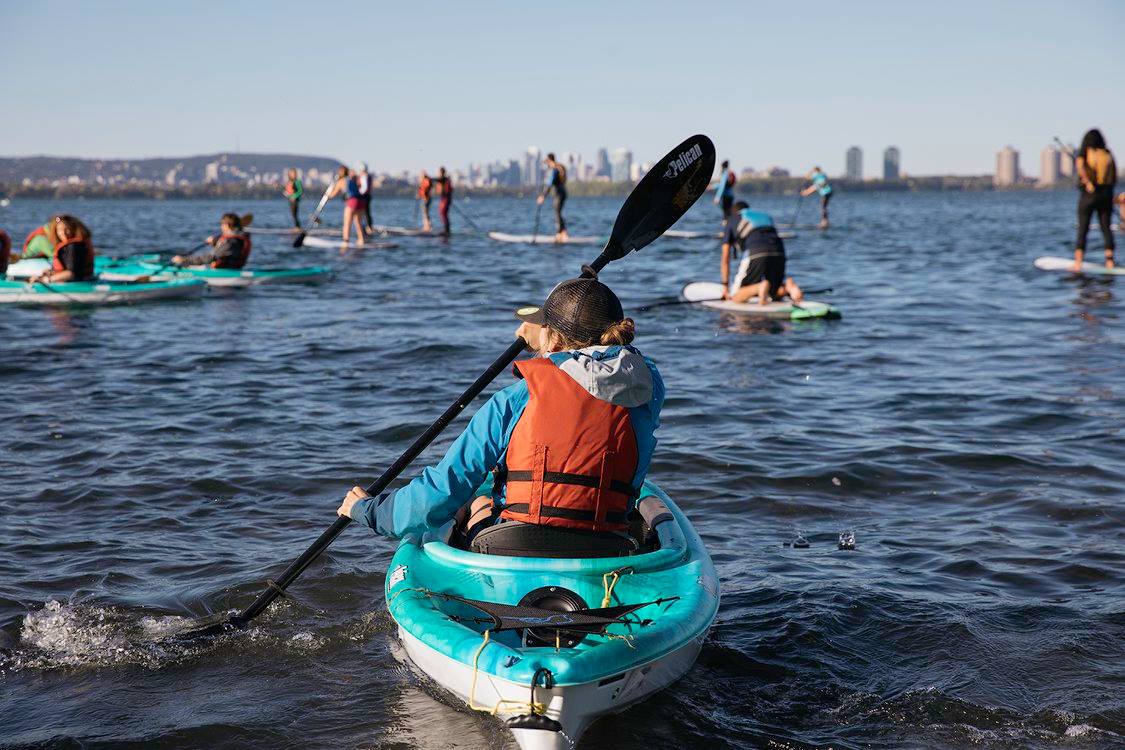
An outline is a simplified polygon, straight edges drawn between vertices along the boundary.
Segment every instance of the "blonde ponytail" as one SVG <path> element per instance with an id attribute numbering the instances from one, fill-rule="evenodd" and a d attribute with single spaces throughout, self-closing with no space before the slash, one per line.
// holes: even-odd
<path id="1" fill-rule="evenodd" d="M 626 318 L 611 325 L 602 335 L 600 339 L 600 345 L 626 345 L 631 343 L 635 337 L 635 322 L 630 318 Z"/>

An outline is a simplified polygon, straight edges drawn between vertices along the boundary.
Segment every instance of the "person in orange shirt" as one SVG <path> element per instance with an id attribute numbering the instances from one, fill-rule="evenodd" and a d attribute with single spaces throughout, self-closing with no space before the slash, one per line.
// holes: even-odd
<path id="1" fill-rule="evenodd" d="M 430 208 L 432 200 L 432 194 L 433 184 L 426 171 L 421 170 L 418 191 L 418 200 L 421 206 L 423 222 L 422 229 L 425 232 L 432 232 L 432 226 L 430 214 Z"/>

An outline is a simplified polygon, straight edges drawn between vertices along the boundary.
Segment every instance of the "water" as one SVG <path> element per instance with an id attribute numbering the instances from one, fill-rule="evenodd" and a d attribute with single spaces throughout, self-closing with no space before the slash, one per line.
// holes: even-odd
<path id="1" fill-rule="evenodd" d="M 724 582 L 720 615 L 695 669 L 671 690 L 589 731 L 582 747 L 1056 748 L 1120 747 L 1125 741 L 1125 443 L 1122 438 L 1125 307 L 1119 281 L 1078 281 L 1032 269 L 1033 257 L 1069 251 L 1074 195 L 1063 193 L 840 195 L 833 204 L 834 229 L 789 241 L 790 269 L 807 286 L 833 286 L 842 321 L 761 324 L 686 306 L 666 306 L 639 317 L 639 345 L 658 360 L 670 390 L 652 475 L 684 506 L 708 543 Z M 392 545 L 359 528 L 350 529 L 251 630 L 185 648 L 158 640 L 183 617 L 243 606 L 329 523 L 345 490 L 376 475 L 507 345 L 515 325 L 511 309 L 537 300 L 597 250 L 499 246 L 478 238 L 402 240 L 398 249 L 347 254 L 292 250 L 283 238 L 256 236 L 255 261 L 281 264 L 330 263 L 337 273 L 326 286 L 260 287 L 189 301 L 74 312 L 19 309 L 0 310 L 0 473 L 0 647 L 0 747 L 505 747 L 508 738 L 490 719 L 456 708 L 402 665 L 380 591 Z M 87 219 L 107 253 L 193 245 L 229 206 L 202 202 L 82 202 L 61 206 Z M 687 280 L 717 278 L 717 250 L 711 242 L 663 240 L 604 272 L 629 308 L 674 296 Z M 533 210 L 527 201 L 475 200 L 459 203 L 481 227 L 530 232 Z M 575 234 L 605 232 L 620 202 L 574 199 L 569 208 Z M 57 206 L 17 200 L 0 218 L 13 234 L 26 232 Z M 284 205 L 246 202 L 258 226 L 284 224 Z M 409 223 L 410 202 L 382 202 L 378 219 Z M 680 228 L 712 227 L 714 206 L 699 205 Z M 793 198 L 754 200 L 787 222 Z M 837 549 L 841 532 L 855 533 L 855 551 Z M 439 456 L 454 430 L 425 455 Z M 809 200 L 798 223 L 816 219 Z M 809 547 L 785 546 L 802 534 Z"/>

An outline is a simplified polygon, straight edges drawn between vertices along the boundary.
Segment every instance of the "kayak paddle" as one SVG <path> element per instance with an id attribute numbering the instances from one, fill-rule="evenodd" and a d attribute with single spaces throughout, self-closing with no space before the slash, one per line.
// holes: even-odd
<path id="1" fill-rule="evenodd" d="M 657 238 L 687 212 L 708 186 L 715 162 L 715 149 L 707 135 L 695 135 L 683 142 L 668 154 L 635 186 L 620 210 L 608 242 L 595 260 L 582 268 L 582 277 L 593 277 L 609 263 L 641 249 Z M 335 539 L 353 520 L 340 515 L 331 526 L 274 581 L 268 581 L 266 589 L 245 609 L 236 613 L 222 613 L 198 620 L 193 627 L 179 633 L 178 637 L 208 636 L 245 626 L 264 611 Z M 499 373 L 507 368 L 525 349 L 528 343 L 518 337 L 405 452 L 364 491 L 374 498 L 385 490 Z"/>
<path id="2" fill-rule="evenodd" d="M 302 229 L 292 243 L 293 248 L 298 248 L 302 246 L 309 230 L 314 227 L 319 225 L 320 221 L 320 214 L 329 199 L 329 195 L 335 183 L 334 181 L 327 187 L 314 212 L 310 220 L 309 229 Z"/>

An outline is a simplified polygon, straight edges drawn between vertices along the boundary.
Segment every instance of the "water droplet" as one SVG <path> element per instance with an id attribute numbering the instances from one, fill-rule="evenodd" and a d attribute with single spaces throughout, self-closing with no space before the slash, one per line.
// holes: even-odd
<path id="1" fill-rule="evenodd" d="M 831 481 L 835 486 L 840 486 L 842 485 L 842 481 L 837 477 L 833 477 L 832 476 Z"/>

